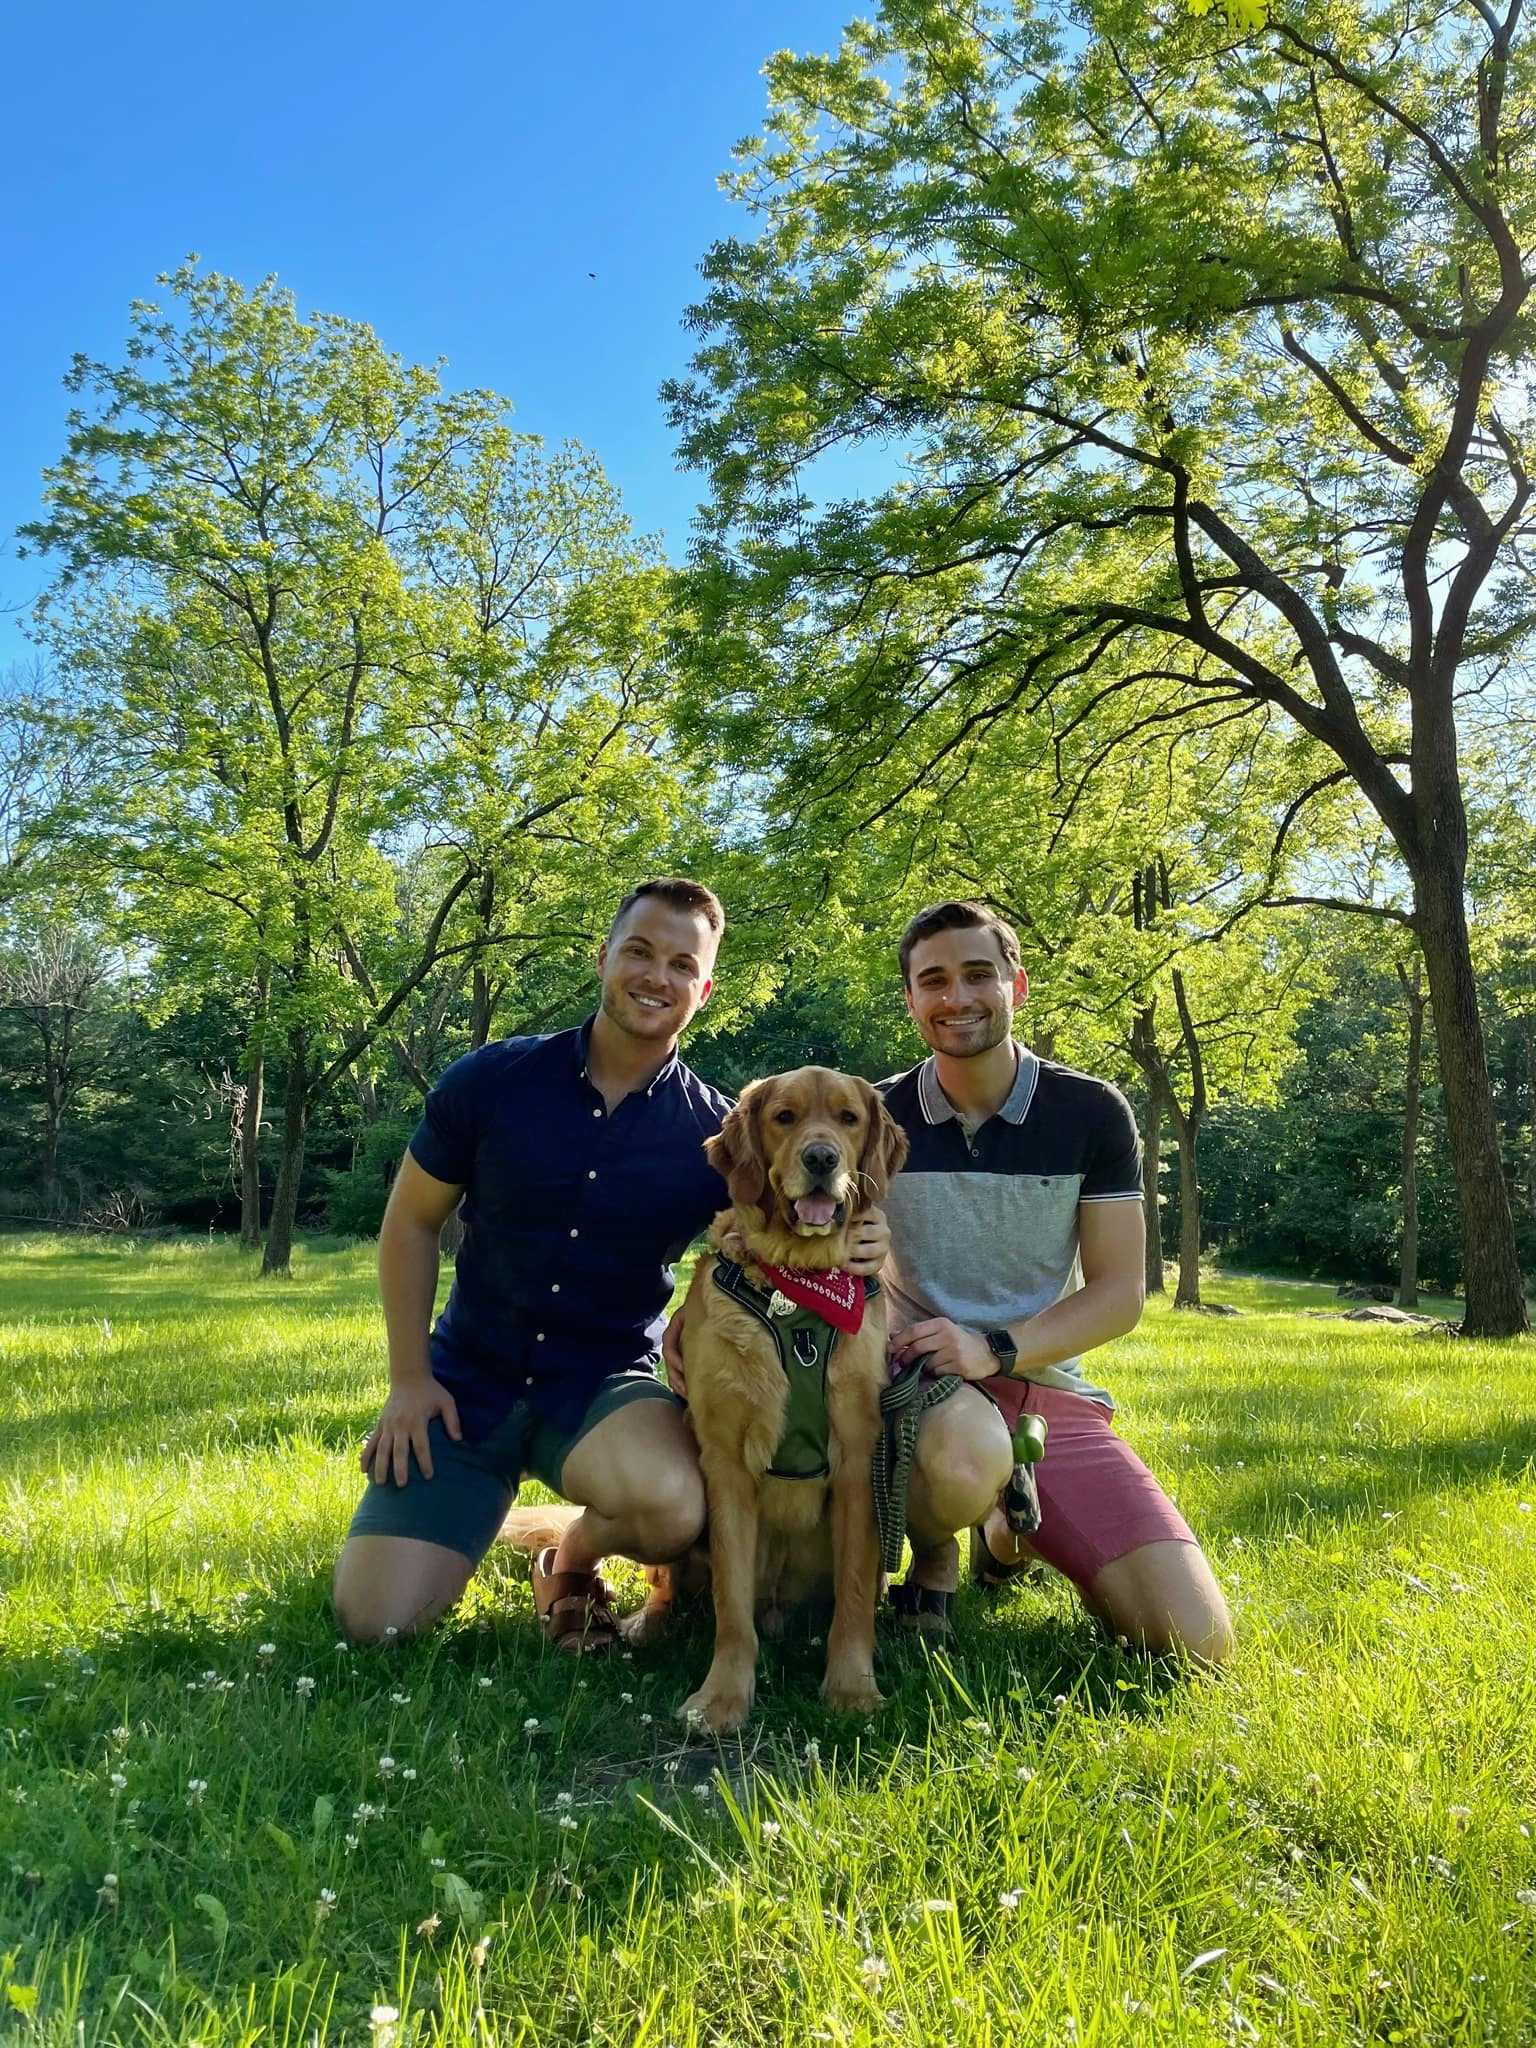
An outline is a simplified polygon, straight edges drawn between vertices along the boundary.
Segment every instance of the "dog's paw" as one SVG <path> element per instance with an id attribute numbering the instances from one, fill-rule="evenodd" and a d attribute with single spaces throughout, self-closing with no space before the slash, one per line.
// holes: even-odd
<path id="1" fill-rule="evenodd" d="M 619 1619 L 618 1633 L 628 1648 L 650 1648 L 662 1639 L 668 1627 L 670 1616 L 670 1606 L 652 1606 L 648 1604 Z"/>
<path id="2" fill-rule="evenodd" d="M 749 1718 L 753 1694 L 750 1686 L 744 1688 L 706 1683 L 679 1707 L 678 1716 L 690 1734 L 710 1733 L 724 1735 L 739 1731 Z"/>
<path id="3" fill-rule="evenodd" d="M 821 1688 L 823 1700 L 830 1711 L 837 1714 L 858 1715 L 872 1714 L 886 1703 L 871 1674 L 853 1674 L 833 1676 L 829 1673 Z"/>

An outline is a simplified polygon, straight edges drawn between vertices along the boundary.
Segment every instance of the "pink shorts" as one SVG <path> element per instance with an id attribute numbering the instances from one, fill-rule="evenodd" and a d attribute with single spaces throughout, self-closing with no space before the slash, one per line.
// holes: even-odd
<path id="1" fill-rule="evenodd" d="M 1048 1427 L 1046 1451 L 1035 1471 L 1041 1509 L 1041 1529 L 1029 1540 L 1032 1551 L 1086 1591 L 1106 1566 L 1148 1544 L 1165 1541 L 1196 1543 L 1193 1533 L 1148 1467 L 1115 1433 L 1109 1411 L 1088 1397 L 1026 1381 L 1012 1383 L 994 1379 L 984 1385 L 1012 1431 L 1024 1411 L 1044 1416 Z"/>

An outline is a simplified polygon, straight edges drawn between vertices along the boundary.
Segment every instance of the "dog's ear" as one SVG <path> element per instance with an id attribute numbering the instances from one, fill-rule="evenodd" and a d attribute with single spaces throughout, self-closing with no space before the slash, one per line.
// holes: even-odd
<path id="1" fill-rule="evenodd" d="M 719 1133 L 705 1142 L 706 1158 L 727 1182 L 732 1206 L 738 1211 L 755 1210 L 765 1223 L 770 1199 L 768 1162 L 761 1141 L 758 1112 L 764 1084 L 754 1081 L 745 1089 L 735 1108 L 729 1113 Z"/>
<path id="2" fill-rule="evenodd" d="M 869 1084 L 861 1082 L 869 1124 L 859 1163 L 862 1199 L 866 1206 L 876 1205 L 884 1199 L 890 1183 L 905 1161 L 909 1148 L 906 1133 L 891 1115 L 880 1092 Z"/>

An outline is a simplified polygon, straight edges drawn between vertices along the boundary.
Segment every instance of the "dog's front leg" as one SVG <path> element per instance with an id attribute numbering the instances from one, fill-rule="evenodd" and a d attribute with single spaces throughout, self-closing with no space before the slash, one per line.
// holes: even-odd
<path id="1" fill-rule="evenodd" d="M 822 1693 L 834 1712 L 868 1713 L 885 1704 L 875 1682 L 873 1660 L 880 1554 L 872 1475 L 873 1448 L 879 1425 L 877 1401 L 865 1386 L 856 1383 L 832 1390 L 830 1403 L 833 1423 L 832 1480 L 833 1565 L 835 1610 L 828 1640 L 828 1658 Z"/>
<path id="2" fill-rule="evenodd" d="M 717 1734 L 733 1733 L 745 1724 L 753 1702 L 758 1644 L 754 1621 L 760 1485 L 737 1453 L 705 1461 L 709 1516 L 709 1547 L 716 1630 L 713 1662 L 702 1686 L 683 1703 L 678 1715 L 690 1725 L 704 1725 Z"/>

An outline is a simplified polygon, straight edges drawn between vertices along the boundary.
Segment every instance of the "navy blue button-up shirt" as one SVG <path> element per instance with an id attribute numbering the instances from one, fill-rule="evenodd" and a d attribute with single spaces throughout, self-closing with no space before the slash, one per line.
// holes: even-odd
<path id="1" fill-rule="evenodd" d="M 733 1102 L 697 1078 L 674 1054 L 648 1086 L 626 1096 L 611 1113 L 587 1072 L 590 1020 L 578 1030 L 490 1043 L 452 1064 L 432 1092 L 409 1149 L 428 1175 L 466 1189 L 462 1212 L 465 1231 L 449 1299 L 431 1334 L 432 1372 L 454 1394 L 467 1438 L 486 1434 L 522 1399 L 563 1430 L 574 1429 L 605 1376 L 625 1368 L 655 1368 L 673 1281 L 672 1261 L 729 1201 L 724 1182 L 704 1158 L 703 1144 L 718 1131 Z"/>

